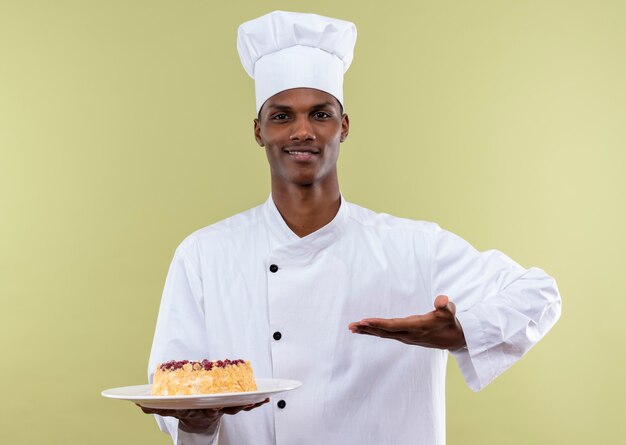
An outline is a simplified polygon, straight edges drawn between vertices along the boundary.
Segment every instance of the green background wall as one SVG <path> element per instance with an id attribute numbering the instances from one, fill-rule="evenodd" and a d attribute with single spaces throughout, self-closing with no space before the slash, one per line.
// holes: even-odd
<path id="1" fill-rule="evenodd" d="M 269 192 L 267 162 L 252 138 L 253 84 L 240 66 L 235 47 L 236 26 L 244 21 L 275 9 L 315 12 L 355 21 L 359 31 L 354 63 L 346 77 L 346 105 L 353 127 L 339 159 L 342 190 L 347 199 L 373 209 L 411 218 L 432 220 L 464 237 L 480 249 L 498 248 L 525 266 L 538 265 L 556 277 L 564 300 L 562 319 L 552 332 L 518 364 L 477 395 L 466 387 L 452 359 L 448 381 L 448 444 L 620 444 L 626 433 L 624 418 L 625 382 L 626 161 L 626 2 L 620 1 L 271 1 L 62 1 L 0 0 L 0 442 L 9 444 L 168 444 L 169 439 L 131 403 L 102 399 L 99 394 L 105 388 L 143 383 L 164 278 L 175 247 L 188 233 L 265 200 Z"/>

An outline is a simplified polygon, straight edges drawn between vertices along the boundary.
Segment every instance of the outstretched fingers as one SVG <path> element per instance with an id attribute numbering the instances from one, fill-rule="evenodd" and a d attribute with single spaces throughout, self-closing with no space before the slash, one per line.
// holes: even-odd
<path id="1" fill-rule="evenodd" d="M 410 344 L 407 340 L 408 333 L 403 331 L 397 332 L 392 332 L 384 330 L 369 326 L 360 326 L 356 331 L 352 331 L 355 333 L 374 336 L 383 338 L 392 339 L 399 341 L 403 343 Z"/>
<path id="2" fill-rule="evenodd" d="M 411 316 L 404 318 L 394 318 L 390 319 L 378 318 L 370 318 L 362 320 L 360 322 L 351 324 L 350 329 L 354 331 L 352 327 L 359 329 L 364 328 L 372 328 L 389 332 L 400 332 L 412 330 L 419 324 L 420 318 L 419 316 Z"/>

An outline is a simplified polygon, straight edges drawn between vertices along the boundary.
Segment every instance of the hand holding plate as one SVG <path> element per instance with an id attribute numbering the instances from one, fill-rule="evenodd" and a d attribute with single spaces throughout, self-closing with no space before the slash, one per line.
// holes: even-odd
<path id="1" fill-rule="evenodd" d="M 222 415 L 226 414 L 233 415 L 243 411 L 249 411 L 262 405 L 269 402 L 269 398 L 260 402 L 248 405 L 242 406 L 218 408 L 192 409 L 161 409 L 149 408 L 138 405 L 145 414 L 154 414 L 166 417 L 176 417 L 179 421 L 179 427 L 184 431 L 191 433 L 213 433 L 217 428 Z"/>

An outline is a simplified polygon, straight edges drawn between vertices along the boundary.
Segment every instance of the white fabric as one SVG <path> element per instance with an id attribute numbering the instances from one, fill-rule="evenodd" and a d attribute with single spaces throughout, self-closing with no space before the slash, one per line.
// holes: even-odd
<path id="1" fill-rule="evenodd" d="M 301 87 L 315 88 L 329 93 L 337 98 L 343 105 L 343 76 L 352 62 L 354 46 L 356 41 L 356 28 L 353 23 L 320 15 L 279 11 L 278 10 L 242 24 L 238 30 L 237 46 L 241 62 L 245 70 L 255 81 L 256 109 L 257 113 L 268 98 L 284 90 Z"/>
<path id="2" fill-rule="evenodd" d="M 270 404 L 249 412 L 222 417 L 219 445 L 248 444 L 417 444 L 440 445 L 445 443 L 445 393 L 446 351 L 406 345 L 397 341 L 350 333 L 348 323 L 368 317 L 400 317 L 432 311 L 435 296 L 446 293 L 455 302 L 469 347 L 453 353 L 470 388 L 479 390 L 510 366 L 549 330 L 560 316 L 560 299 L 554 280 L 537 268 L 524 269 L 497 251 L 478 252 L 465 241 L 431 223 L 411 221 L 371 211 L 344 201 L 333 222 L 304 238 L 297 237 L 286 225 L 271 198 L 264 204 L 201 230 L 188 237 L 177 249 L 166 281 L 149 366 L 150 377 L 158 362 L 175 359 L 240 358 L 251 360 L 257 377 L 293 378 L 305 383 L 300 389 L 273 398 Z M 165 424 L 159 420 L 162 429 L 177 437 L 176 423 Z M 277 330 L 283 335 L 278 342 L 271 337 Z M 286 408 L 278 409 L 277 400 L 286 400 Z M 269 271 L 272 263 L 280 268 L 275 274 Z"/>
<path id="3" fill-rule="evenodd" d="M 190 433 L 179 429 L 176 431 L 177 437 L 174 438 L 174 443 L 177 445 L 211 445 L 217 443 L 218 429 L 214 432 L 204 434 Z M 172 418 L 169 418 L 169 422 L 172 424 L 172 428 L 176 429 L 178 421 Z"/>

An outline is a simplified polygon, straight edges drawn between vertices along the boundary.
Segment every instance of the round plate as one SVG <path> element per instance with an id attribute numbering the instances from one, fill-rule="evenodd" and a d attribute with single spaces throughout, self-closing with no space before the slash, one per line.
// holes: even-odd
<path id="1" fill-rule="evenodd" d="M 256 379 L 258 391 L 245 392 L 176 396 L 151 396 L 151 385 L 139 385 L 108 389 L 101 393 L 103 397 L 130 401 L 147 408 L 164 409 L 193 409 L 216 408 L 248 405 L 260 402 L 272 395 L 298 388 L 302 383 L 296 380 L 276 379 Z"/>

